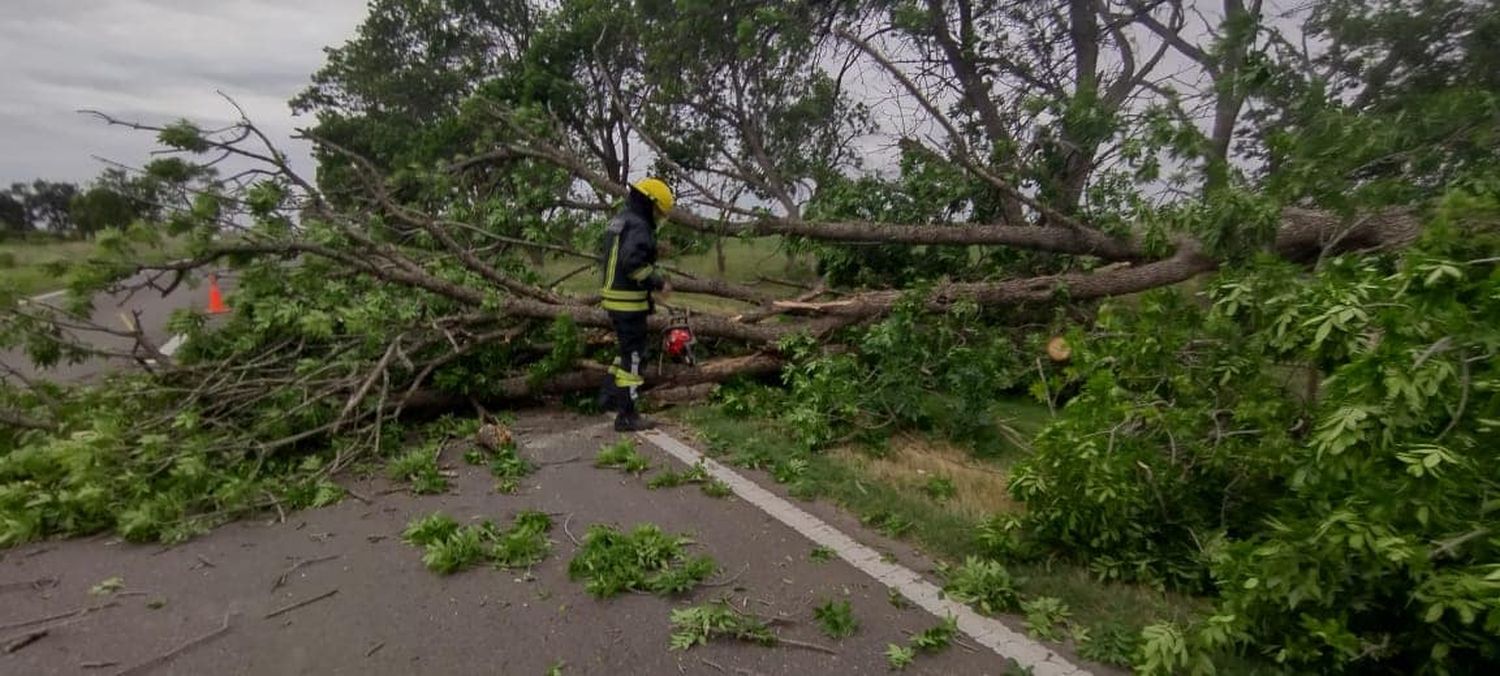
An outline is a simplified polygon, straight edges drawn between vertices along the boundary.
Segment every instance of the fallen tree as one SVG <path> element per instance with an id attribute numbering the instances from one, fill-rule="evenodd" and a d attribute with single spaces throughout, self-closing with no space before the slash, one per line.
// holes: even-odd
<path id="1" fill-rule="evenodd" d="M 371 145 L 370 136 L 391 131 L 381 91 L 370 89 L 352 55 L 390 50 L 398 36 L 363 32 L 342 49 L 297 106 L 323 114 L 321 125 L 304 133 L 321 164 L 319 181 L 302 175 L 264 132 L 245 116 L 224 129 L 145 124 L 94 112 L 105 123 L 151 134 L 183 159 L 158 160 L 142 170 L 175 181 L 157 206 L 162 220 L 104 236 L 102 256 L 74 274 L 80 299 L 95 289 L 124 294 L 168 292 L 208 271 L 229 267 L 245 277 L 229 324 L 216 331 L 189 317 L 179 325 L 191 347 L 168 360 L 135 322 L 124 330 L 92 321 L 87 306 L 64 312 L 12 303 L 5 313 L 7 343 L 30 346 L 39 363 L 99 357 L 134 360 L 160 391 L 180 394 L 157 424 L 191 413 L 232 447 L 248 436 L 262 453 L 337 437 L 377 441 L 385 424 L 414 408 L 558 395 L 592 389 L 608 356 L 608 318 L 592 297 L 557 286 L 572 275 L 593 275 L 592 239 L 633 172 L 629 155 L 642 149 L 684 195 L 664 233 L 698 247 L 734 237 L 771 237 L 828 265 L 839 260 L 865 277 L 850 285 L 830 271 L 800 289 L 672 272 L 677 291 L 716 300 L 714 310 L 696 312 L 691 325 L 717 357 L 700 368 L 654 379 L 674 389 L 773 373 L 787 358 L 782 345 L 808 336 L 830 350 L 910 302 L 938 316 L 971 306 L 988 315 L 1031 316 L 1178 284 L 1261 252 L 1309 265 L 1344 252 L 1377 252 L 1405 246 L 1420 232 L 1418 213 L 1399 205 L 1333 212 L 1258 192 L 1249 177 L 1229 181 L 1233 124 L 1205 137 L 1152 77 L 1159 60 L 1173 49 L 1187 55 L 1214 82 L 1233 77 L 1243 53 L 1275 44 L 1235 42 L 1218 55 L 1183 48 L 1180 7 L 1170 4 L 1118 14 L 1105 3 L 1078 3 L 1038 21 L 1105 27 L 1057 38 L 1024 62 L 993 64 L 959 44 L 977 39 L 972 8 L 935 3 L 885 32 L 864 12 L 794 3 L 774 13 L 662 14 L 573 43 L 592 19 L 561 11 L 558 31 L 530 45 L 504 43 L 494 75 L 434 99 L 402 103 L 421 126 L 405 126 L 399 152 Z M 860 174 L 855 138 L 874 126 L 857 93 L 840 85 L 850 67 L 884 80 L 897 98 L 923 112 L 930 134 L 894 129 L 903 177 L 891 182 Z M 1148 169 L 1171 154 L 1201 163 L 1197 197 L 1124 207 L 1093 193 L 1134 172 L 1129 191 L 1156 179 Z M 0 413 L 11 428 L 61 432 L 67 415 L 38 395 L 12 393 Z M 189 257 L 163 265 L 131 265 L 127 253 L 134 243 L 169 235 L 193 241 Z M 733 21 L 737 47 L 678 36 L 659 48 L 661 35 Z M 1235 113 L 1250 94 L 1210 84 L 1193 95 Z M 1157 40 L 1147 61 L 1117 31 L 1134 24 Z M 579 266 L 558 281 L 544 280 L 537 262 L 574 259 Z M 551 40 L 571 44 L 561 61 L 543 66 L 529 60 Z M 862 262 L 865 252 L 892 250 L 912 269 Z M 1006 85 L 1042 98 L 1039 110 L 1003 97 Z M 1144 141 L 1139 131 L 1147 122 L 1173 128 L 1178 136 Z M 1089 130 L 1060 110 L 1083 106 L 1101 122 Z M 1126 67 L 1111 73 L 1097 65 L 1100 50 L 1112 50 Z M 551 95 L 513 87 L 521 81 L 555 83 Z M 424 126 L 459 130 L 434 146 Z M 919 66 L 899 62 L 890 53 L 914 50 Z M 1251 130 L 1245 145 L 1265 145 L 1269 132 Z M 1039 77 L 1034 65 L 1072 63 Z M 109 334 L 113 347 L 104 350 L 89 334 Z M 836 73 L 821 64 L 834 57 L 848 64 Z M 953 106 L 938 93 L 945 87 L 965 104 Z M 518 12 L 547 14 L 545 9 L 517 2 Z"/>
<path id="2" fill-rule="evenodd" d="M 956 331 L 1022 340 L 1030 333 L 1059 331 L 1099 300 L 1168 287 L 1263 254 L 1313 266 L 1337 254 L 1397 249 L 1416 238 L 1421 220 L 1409 200 L 1320 209 L 1317 196 L 1276 187 L 1274 177 L 1228 171 L 1235 163 L 1272 153 L 1281 172 L 1306 171 L 1302 157 L 1271 141 L 1287 125 L 1237 119 L 1249 99 L 1275 109 L 1274 96 L 1231 86 L 1250 51 L 1270 59 L 1279 45 L 1271 34 L 1243 40 L 1226 16 L 1213 53 L 1184 42 L 1181 6 L 1159 2 L 1124 11 L 1107 2 L 1061 3 L 1022 22 L 996 13 L 982 31 L 968 3 L 930 2 L 910 15 L 886 17 L 875 4 L 788 3 L 773 11 L 682 12 L 608 5 L 553 8 L 516 0 L 513 10 L 552 22 L 547 30 L 504 25 L 483 50 L 468 39 L 439 45 L 475 62 L 477 80 L 451 84 L 422 62 L 388 73 L 370 65 L 452 26 L 372 22 L 333 56 L 295 107 L 319 113 L 319 125 L 303 133 L 320 165 L 317 180 L 303 174 L 263 130 L 242 114 L 227 128 L 147 124 L 96 111 L 102 122 L 155 136 L 170 156 L 139 169 L 172 180 L 153 221 L 101 235 L 99 255 L 72 270 L 76 305 L 61 311 L 7 299 L 0 339 L 43 365 L 88 358 L 131 359 L 139 369 L 130 386 L 155 407 L 114 442 L 194 436 L 204 452 L 265 461 L 328 446 L 381 450 L 409 413 L 590 391 L 609 360 L 608 315 L 563 281 L 596 275 L 593 245 L 615 202 L 646 168 L 669 179 L 684 197 L 663 226 L 662 238 L 699 251 L 738 237 L 763 237 L 823 268 L 799 288 L 668 269 L 684 306 L 699 306 L 691 322 L 712 359 L 694 370 L 671 366 L 651 382 L 680 394 L 739 377 L 766 377 L 810 354 L 855 354 L 865 333 L 907 306 L 936 317 L 981 317 Z M 190 315 L 173 320 L 186 346 L 169 359 L 135 321 L 123 329 L 92 319 L 91 293 L 166 293 L 214 269 L 239 275 L 233 315 L 220 326 Z M 79 412 L 89 397 L 26 381 L 12 368 L 0 399 L 0 418 L 10 445 L 49 443 L 99 422 Z M 920 112 L 921 126 L 882 126 L 871 116 L 879 98 L 847 85 L 855 70 L 885 84 L 898 104 Z M 1193 93 L 1163 91 L 1157 66 L 1173 50 L 1186 55 L 1207 79 Z M 159 265 L 135 264 L 131 248 L 168 236 L 191 242 L 187 258 Z M 860 139 L 877 130 L 899 139 L 881 158 L 895 173 L 862 168 Z M 1024 59 L 998 62 L 980 39 L 1037 41 Z M 399 81 L 453 85 L 412 100 L 373 83 Z M 1382 179 L 1357 156 L 1339 173 L 1350 187 Z M 1209 133 L 1182 106 L 1188 98 L 1211 105 L 1217 116 Z M 538 263 L 567 259 L 578 266 L 550 280 Z M 1152 38 L 1148 58 L 1121 32 L 1129 26 Z M 335 471 L 360 456 L 341 451 L 324 470 Z M 1100 52 L 1113 52 L 1120 69 L 1101 67 Z M 1180 178 L 1162 176 L 1167 161 L 1183 165 Z M 496 36 L 529 29 L 523 41 Z"/>

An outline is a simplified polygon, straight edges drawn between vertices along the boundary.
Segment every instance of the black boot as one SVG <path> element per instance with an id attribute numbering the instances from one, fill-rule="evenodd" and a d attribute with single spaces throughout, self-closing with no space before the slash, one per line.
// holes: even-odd
<path id="1" fill-rule="evenodd" d="M 654 423 L 649 419 L 644 417 L 637 413 L 620 413 L 615 420 L 614 427 L 615 431 L 623 433 L 644 431 L 654 428 Z"/>
<path id="2" fill-rule="evenodd" d="M 638 432 L 654 428 L 653 422 L 639 414 L 636 410 L 634 401 L 627 393 L 623 393 L 622 404 L 613 426 L 616 432 Z"/>

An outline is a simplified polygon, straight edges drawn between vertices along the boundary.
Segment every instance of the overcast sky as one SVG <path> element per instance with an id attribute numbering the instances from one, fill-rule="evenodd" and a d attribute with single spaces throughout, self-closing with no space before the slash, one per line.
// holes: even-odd
<path id="1" fill-rule="evenodd" d="M 305 147 L 287 140 L 295 127 L 311 124 L 309 118 L 293 118 L 286 102 L 304 87 L 323 60 L 322 47 L 344 43 L 364 16 L 365 0 L 0 0 L 0 179 L 0 185 L 35 178 L 84 182 L 102 170 L 96 155 L 138 166 L 153 146 L 149 134 L 114 128 L 74 111 L 90 107 L 122 117 L 158 122 L 186 117 L 207 126 L 225 124 L 234 111 L 215 93 L 219 89 L 231 96 L 310 173 Z"/>

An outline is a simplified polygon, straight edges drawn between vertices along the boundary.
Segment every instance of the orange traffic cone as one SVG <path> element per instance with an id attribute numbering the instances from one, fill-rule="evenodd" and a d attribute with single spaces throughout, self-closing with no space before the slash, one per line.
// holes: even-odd
<path id="1" fill-rule="evenodd" d="M 221 314 L 229 312 L 229 308 L 225 305 L 216 275 L 210 275 L 209 280 L 209 298 L 207 312 L 210 314 Z"/>

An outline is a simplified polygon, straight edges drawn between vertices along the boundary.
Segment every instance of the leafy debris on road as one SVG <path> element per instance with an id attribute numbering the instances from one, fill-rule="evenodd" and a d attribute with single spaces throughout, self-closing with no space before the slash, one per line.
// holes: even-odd
<path id="1" fill-rule="evenodd" d="M 768 646 L 784 645 L 814 650 L 830 654 L 838 654 L 835 650 L 821 645 L 781 637 L 772 631 L 767 620 L 734 608 L 728 601 L 721 599 L 710 603 L 672 610 L 670 618 L 673 629 L 669 644 L 672 650 L 687 650 L 698 645 L 705 645 L 713 638 L 726 638 Z"/>
<path id="2" fill-rule="evenodd" d="M 584 580 L 586 590 L 598 598 L 608 598 L 626 591 L 648 592 L 663 595 L 680 593 L 690 590 L 714 574 L 718 568 L 713 559 L 705 555 L 687 557 L 683 548 L 692 541 L 685 536 L 668 534 L 655 524 L 640 524 L 627 534 L 609 525 L 597 524 L 590 527 L 584 537 L 582 546 L 569 565 L 569 576 L 575 580 Z"/>
<path id="3" fill-rule="evenodd" d="M 407 543 L 424 548 L 423 562 L 430 570 L 444 575 L 459 571 L 486 560 L 501 568 L 521 568 L 539 563 L 549 553 L 551 544 L 546 535 L 552 525 L 551 518 L 543 512 L 523 511 L 516 515 L 511 527 L 503 529 L 487 520 L 475 525 L 461 526 L 451 517 L 440 512 L 412 521 L 403 533 L 403 538 Z"/>
<path id="4" fill-rule="evenodd" d="M 124 580 L 117 576 L 108 578 L 96 584 L 90 588 L 89 593 L 96 596 L 110 595 L 115 593 L 124 588 Z"/>
<path id="5" fill-rule="evenodd" d="M 853 614 L 851 603 L 847 600 L 830 600 L 814 609 L 814 617 L 820 625 L 824 633 L 831 638 L 838 639 L 849 637 L 858 631 L 860 624 Z"/>
<path id="6" fill-rule="evenodd" d="M 901 670 L 910 665 L 919 653 L 926 654 L 936 653 L 948 648 L 953 642 L 958 630 L 956 618 L 950 616 L 931 628 L 913 635 L 906 646 L 889 643 L 886 653 L 888 663 L 892 669 Z"/>
<path id="7" fill-rule="evenodd" d="M 629 439 L 624 439 L 614 444 L 603 447 L 597 455 L 595 465 L 602 468 L 617 468 L 629 473 L 638 475 L 651 468 L 649 460 L 640 454 L 634 442 Z"/>

